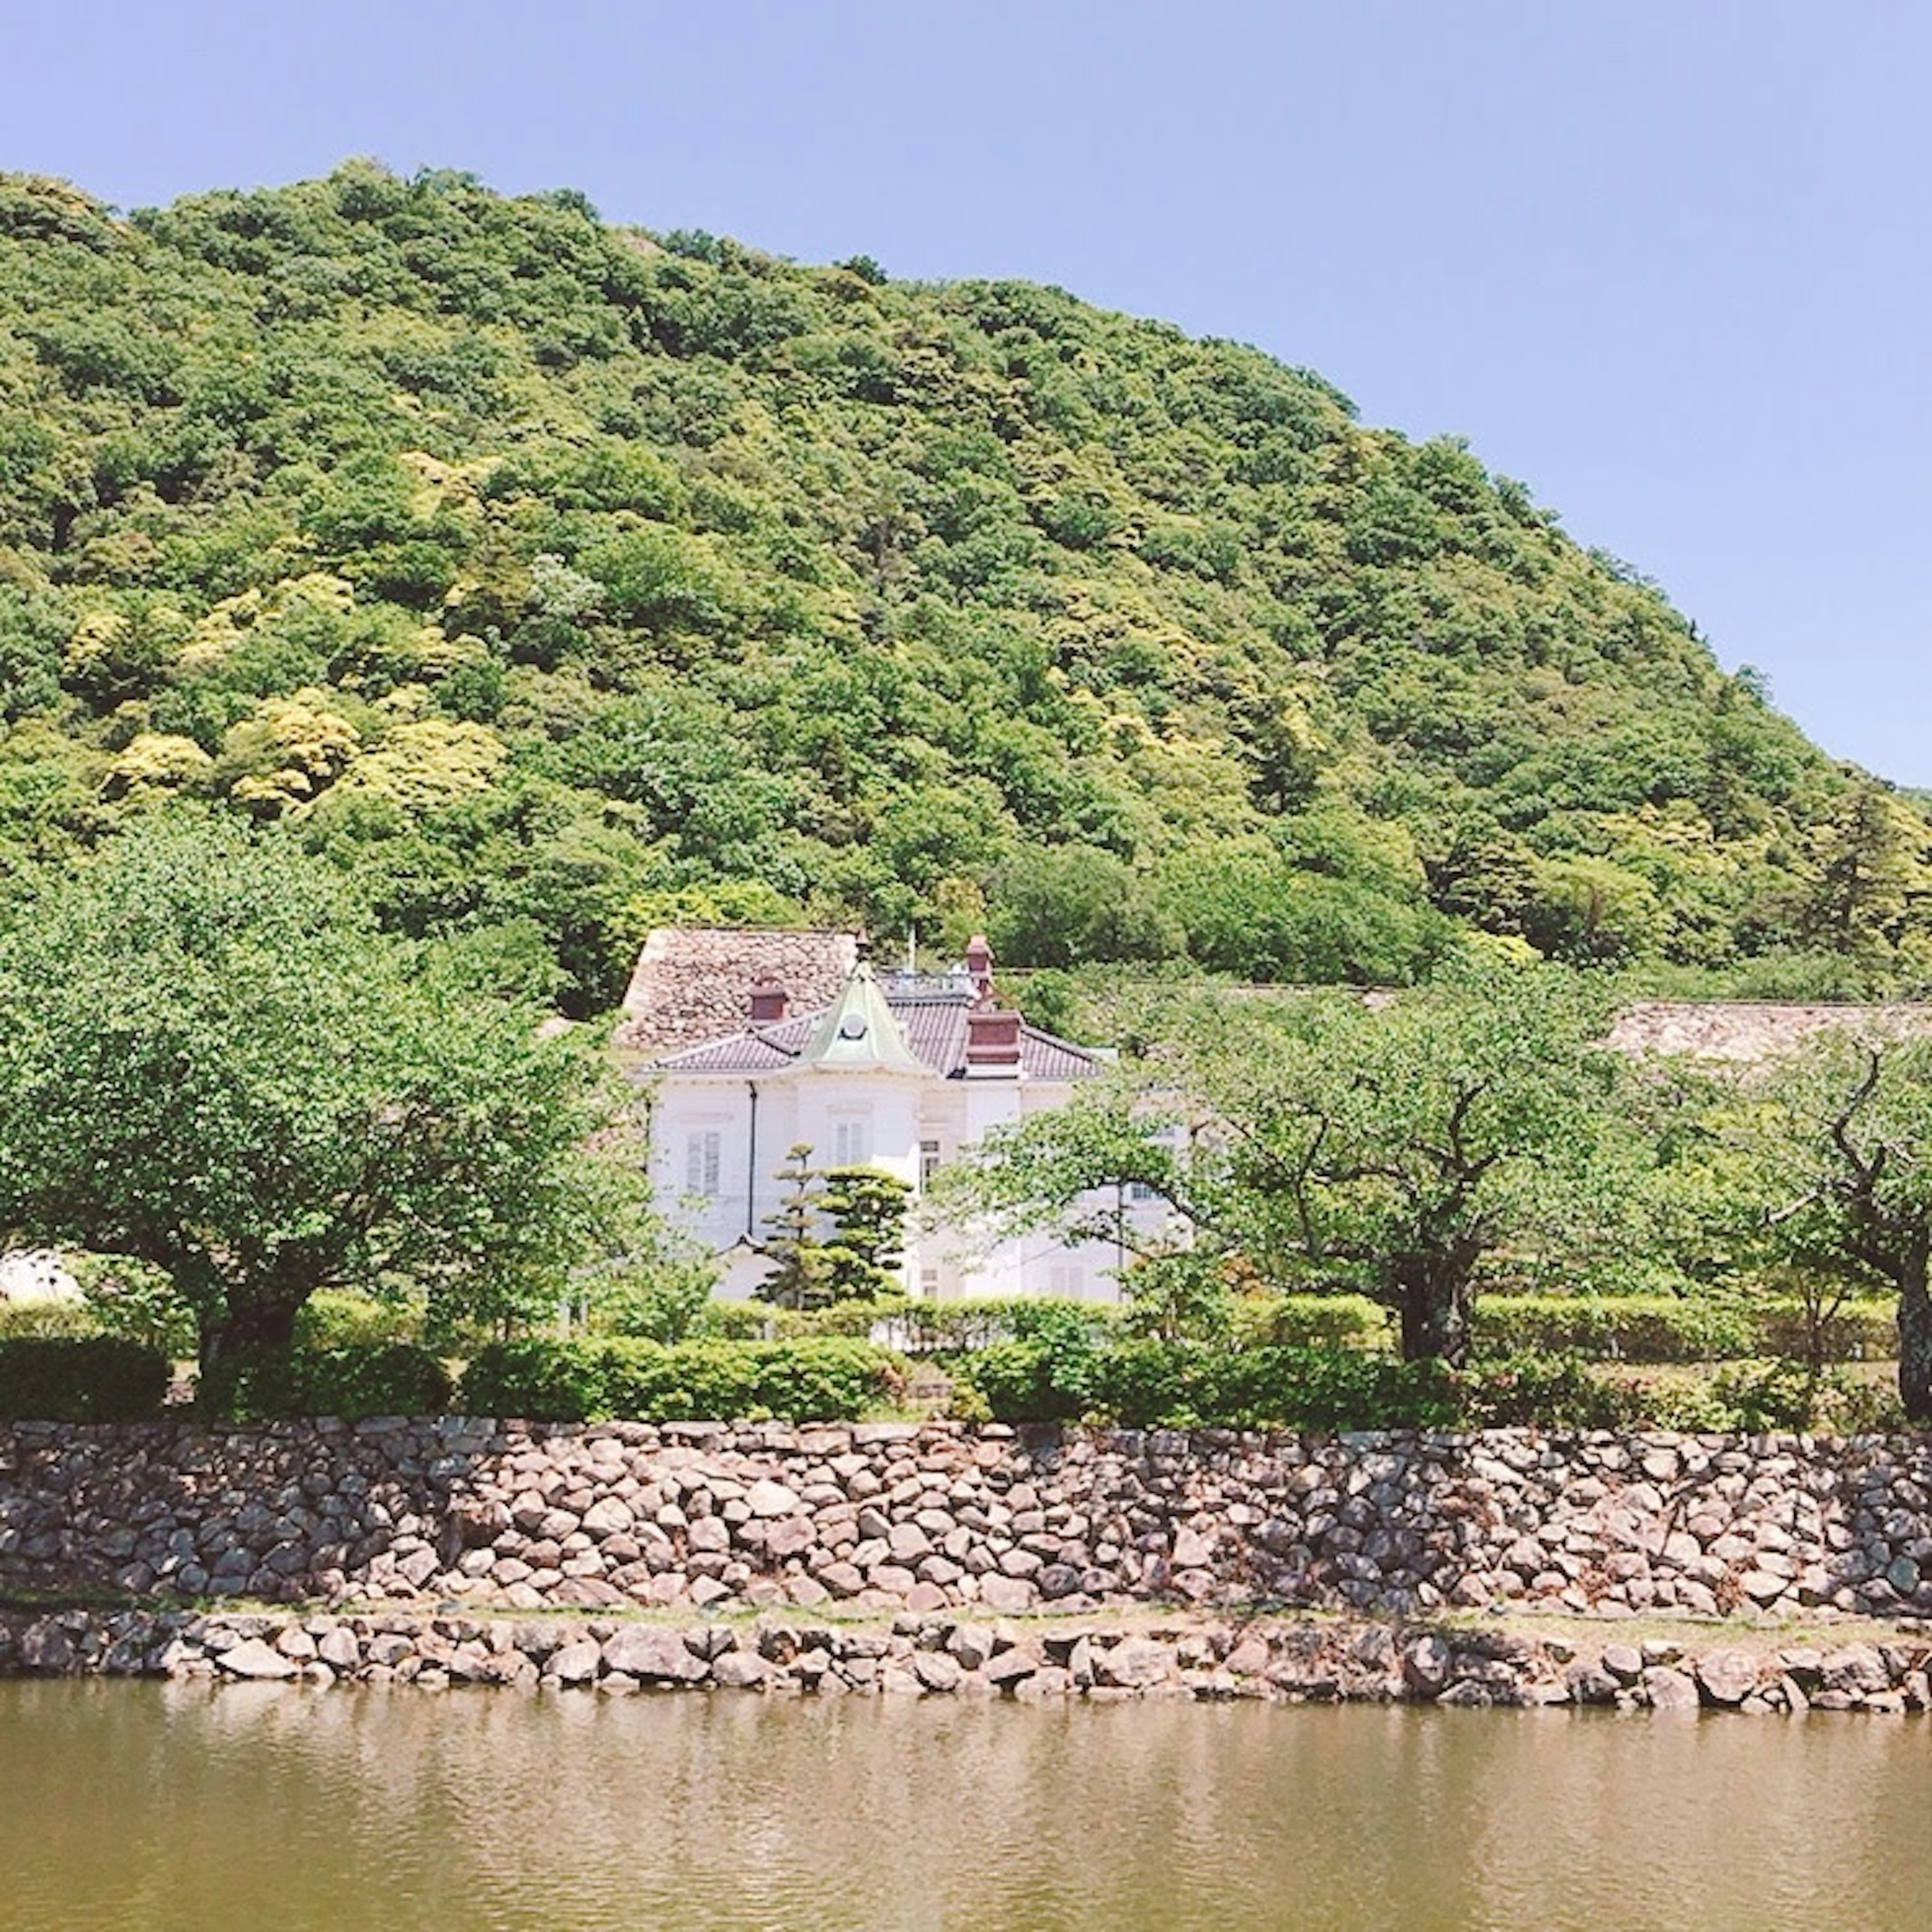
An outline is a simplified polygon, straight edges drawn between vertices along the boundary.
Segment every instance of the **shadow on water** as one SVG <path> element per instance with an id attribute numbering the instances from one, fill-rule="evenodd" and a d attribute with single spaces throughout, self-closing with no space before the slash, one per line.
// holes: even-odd
<path id="1" fill-rule="evenodd" d="M 1080 1708 L 866 1701 L 798 1704 L 725 1694 L 630 1698 L 40 1681 L 0 1684 L 0 1865 L 10 1932 L 237 1932 L 380 1924 L 392 1932 L 608 1932 L 650 1927 L 728 1932 L 1216 1928 L 1216 1932 L 1782 1932 L 1822 1926 L 1913 1932 L 1932 1922 L 1932 1877 L 1921 1854 L 1928 1740 L 1919 1724 L 1853 1719 L 1652 1719 L 1580 1714 L 1152 1705 Z"/>

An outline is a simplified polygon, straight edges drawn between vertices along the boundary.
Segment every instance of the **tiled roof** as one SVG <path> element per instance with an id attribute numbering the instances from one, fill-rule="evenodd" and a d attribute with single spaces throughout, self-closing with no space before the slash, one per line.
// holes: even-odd
<path id="1" fill-rule="evenodd" d="M 632 1051 L 658 1055 L 713 1040 L 745 1022 L 752 986 L 766 982 L 784 987 L 794 1012 L 811 1012 L 830 1004 L 852 971 L 858 956 L 857 940 L 851 932 L 824 930 L 659 928 L 647 936 L 622 1006 L 626 1018 L 616 1030 L 615 1044 Z"/>
<path id="2" fill-rule="evenodd" d="M 736 1031 L 659 1058 L 651 1063 L 649 1071 L 750 1075 L 774 1072 L 796 1063 L 804 1052 L 820 1015 L 812 1014 Z M 964 1077 L 968 1034 L 967 1004 L 964 1000 L 894 1000 L 887 992 L 887 1002 L 908 1046 L 919 1060 L 945 1078 Z M 1072 1082 L 1100 1073 L 1107 1063 L 1102 1054 L 1023 1024 L 1020 1030 L 1020 1070 L 1028 1078 Z"/>

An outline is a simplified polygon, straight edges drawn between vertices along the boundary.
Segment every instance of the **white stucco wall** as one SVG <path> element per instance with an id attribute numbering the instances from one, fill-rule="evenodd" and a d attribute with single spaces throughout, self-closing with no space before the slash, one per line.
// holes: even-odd
<path id="1" fill-rule="evenodd" d="M 994 1126 L 1067 1100 L 1072 1084 L 1014 1077 L 947 1080 L 937 1075 L 803 1068 L 754 1076 L 682 1073 L 658 1076 L 652 1103 L 651 1180 L 659 1210 L 680 1220 L 722 1262 L 722 1297 L 749 1298 L 768 1267 L 748 1244 L 764 1240 L 784 1191 L 777 1174 L 794 1144 L 809 1144 L 814 1166 L 845 1164 L 841 1152 L 861 1136 L 866 1161 L 920 1189 L 922 1145 L 934 1144 L 944 1164 Z M 1113 1244 L 1064 1244 L 1044 1235 L 983 1249 L 960 1229 L 942 1228 L 909 1237 L 902 1275 L 909 1293 L 936 1298 L 1063 1294 L 1093 1300 L 1117 1301 L 1120 1253 Z M 1121 1204 L 1132 1221 L 1144 1221 L 1150 1210 L 1141 1204 Z M 698 1196 L 687 1191 L 694 1176 L 701 1184 Z M 715 1162 L 706 1137 L 716 1135 Z"/>

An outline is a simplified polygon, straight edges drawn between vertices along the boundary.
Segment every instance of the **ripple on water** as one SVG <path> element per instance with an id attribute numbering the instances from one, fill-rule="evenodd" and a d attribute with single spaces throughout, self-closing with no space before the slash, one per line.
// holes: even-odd
<path id="1" fill-rule="evenodd" d="M 1091 1708 L 849 1700 L 820 1705 L 724 1695 L 622 1698 L 184 1684 L 0 1683 L 0 1922 L 11 1932 L 294 1932 L 368 1925 L 388 1932 L 1921 1932 L 1932 1920 L 1932 1880 L 1922 1853 L 1929 1733 L 1923 1725 L 1850 1718 L 1673 1720 L 1551 1714 L 1146 1705 Z"/>

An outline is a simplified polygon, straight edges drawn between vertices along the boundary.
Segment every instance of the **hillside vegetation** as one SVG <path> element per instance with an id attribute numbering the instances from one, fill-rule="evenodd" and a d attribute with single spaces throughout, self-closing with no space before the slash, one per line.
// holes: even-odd
<path id="1" fill-rule="evenodd" d="M 272 822 L 353 872 L 386 922 L 409 932 L 472 932 L 502 971 L 585 1013 L 610 1004 L 641 931 L 664 917 L 867 921 L 952 943 L 982 921 L 1011 963 L 1175 960 L 1252 977 L 1406 980 L 1471 925 L 1570 961 L 1714 967 L 1738 982 L 1880 988 L 1923 979 L 1931 955 L 1925 820 L 1916 802 L 1828 760 L 1628 567 L 1575 544 L 1520 484 L 1491 476 L 1462 445 L 1370 429 L 1320 376 L 1025 284 L 896 284 L 867 261 L 802 268 L 710 236 L 608 227 L 573 193 L 506 199 L 454 172 L 402 178 L 357 162 L 285 190 L 206 194 L 122 218 L 62 183 L 0 178 L 0 869 L 66 860 L 155 810 L 227 811 Z"/>

